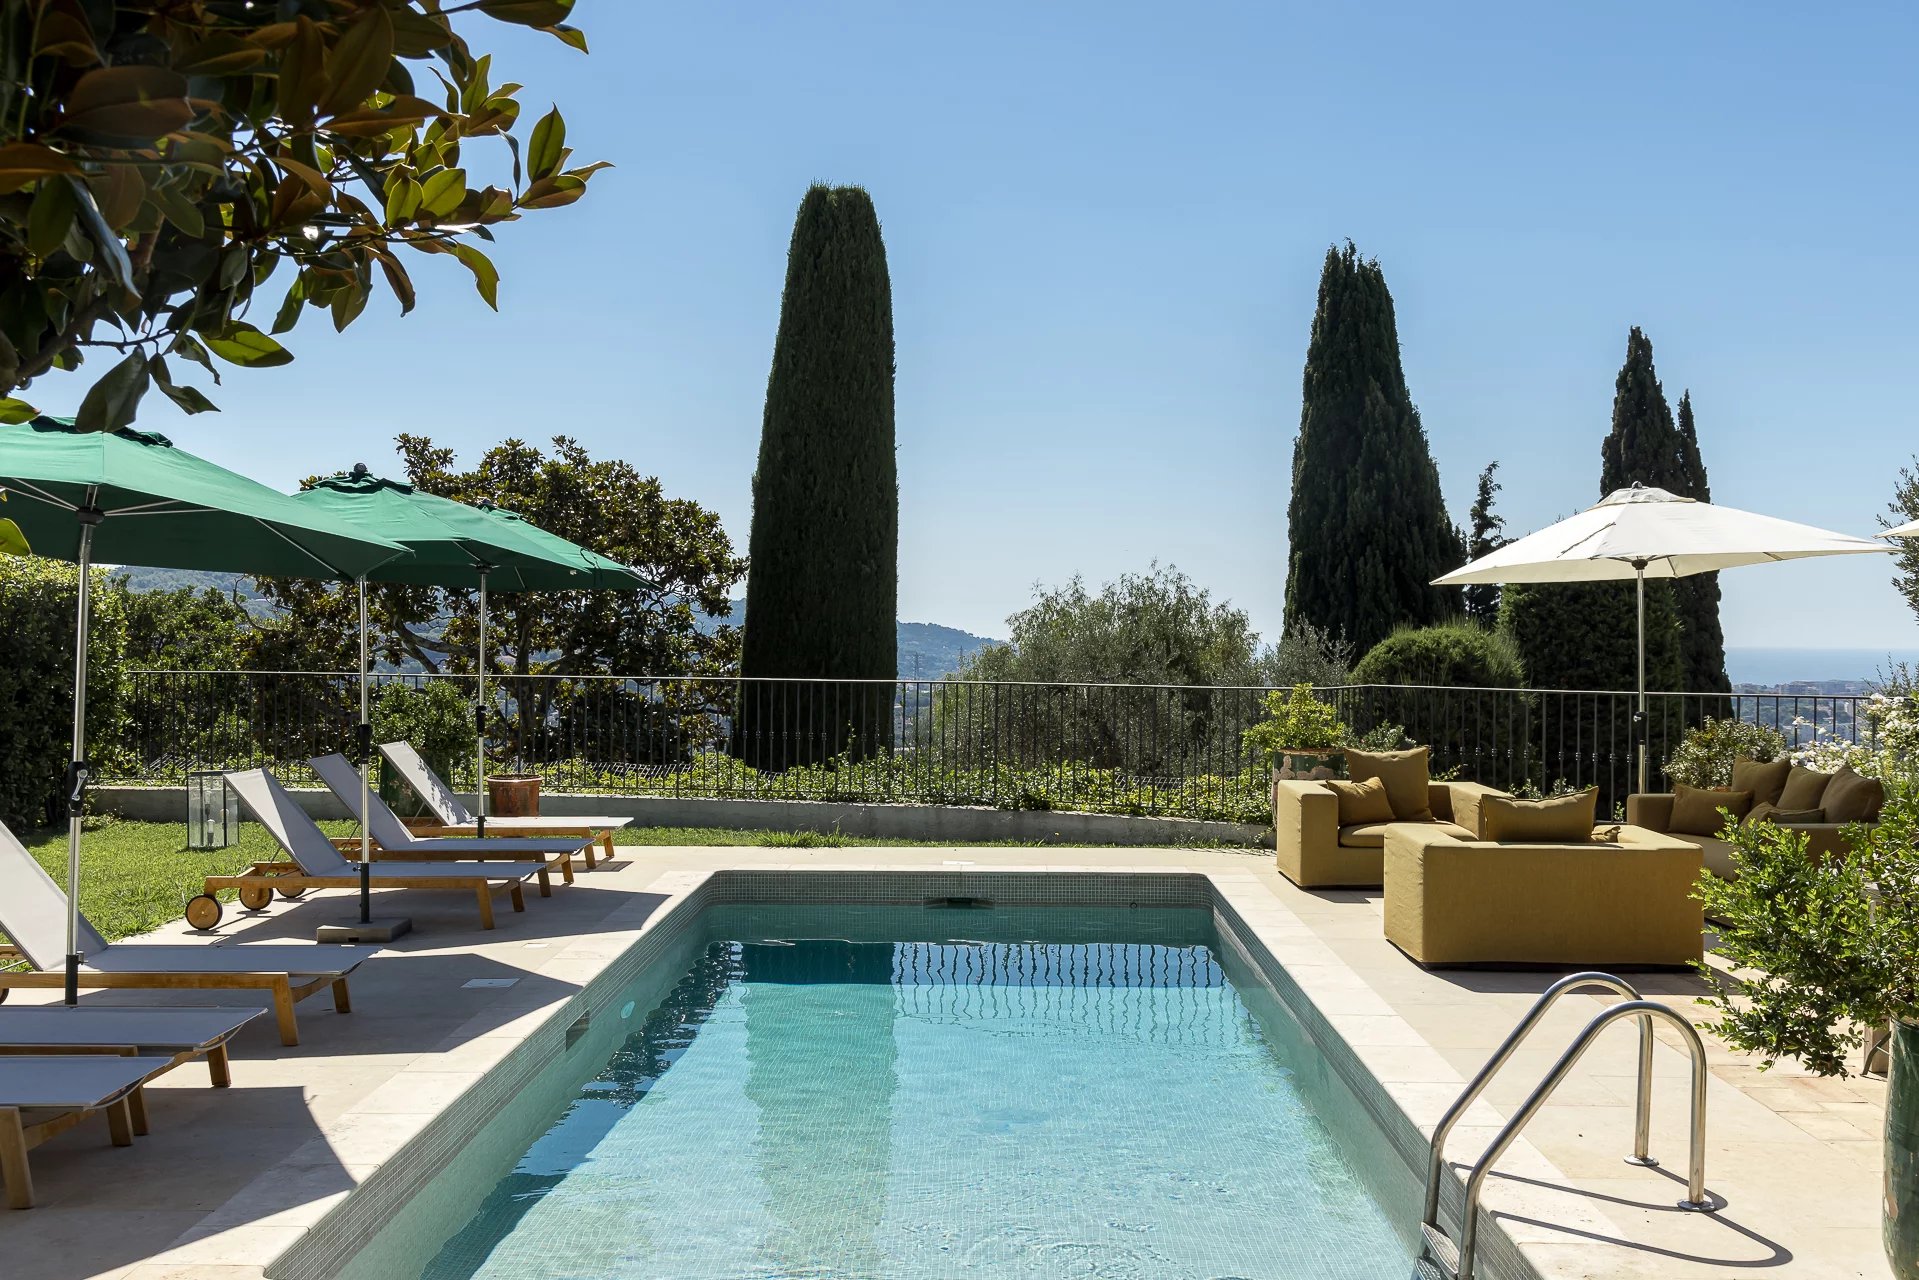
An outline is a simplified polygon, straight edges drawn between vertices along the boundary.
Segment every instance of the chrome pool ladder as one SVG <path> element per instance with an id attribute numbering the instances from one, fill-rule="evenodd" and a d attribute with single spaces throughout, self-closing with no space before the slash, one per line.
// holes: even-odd
<path id="1" fill-rule="evenodd" d="M 1431 1144 L 1421 1231 L 1426 1255 L 1452 1280 L 1472 1280 L 1479 1203 L 1487 1175 L 1604 1028 L 1621 1018 L 1634 1017 L 1639 1023 L 1638 1075 L 1633 1150 L 1626 1163 L 1654 1167 L 1659 1162 L 1649 1154 L 1653 1023 L 1656 1017 L 1677 1025 L 1687 1043 L 1691 1061 L 1690 1161 L 1687 1199 L 1678 1202 L 1681 1209 L 1710 1212 L 1719 1207 L 1707 1195 L 1704 1185 L 1706 1087 L 1708 1076 L 1703 1042 L 1690 1022 L 1665 1004 L 1642 999 L 1634 987 L 1615 975 L 1588 970 L 1553 982 L 1485 1063 L 1435 1127 Z M 1459 1120 L 1561 995 L 1586 987 L 1602 988 L 1624 997 L 1592 1019 L 1508 1120 L 1470 1170 L 1466 1181 L 1457 1245 L 1439 1224 L 1439 1205 L 1446 1139 Z"/>

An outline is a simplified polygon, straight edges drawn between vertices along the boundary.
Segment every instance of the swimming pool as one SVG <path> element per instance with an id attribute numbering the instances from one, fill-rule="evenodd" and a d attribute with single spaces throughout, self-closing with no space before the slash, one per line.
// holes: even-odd
<path id="1" fill-rule="evenodd" d="M 924 1280 L 956 1276 L 1378 1280 L 1409 1275 L 1418 1192 L 1406 1169 L 1210 912 L 1193 908 L 714 905 L 574 1038 L 575 1049 L 540 1075 L 340 1273 L 349 1279 L 529 1280 L 533 1277 L 766 1277 Z"/>

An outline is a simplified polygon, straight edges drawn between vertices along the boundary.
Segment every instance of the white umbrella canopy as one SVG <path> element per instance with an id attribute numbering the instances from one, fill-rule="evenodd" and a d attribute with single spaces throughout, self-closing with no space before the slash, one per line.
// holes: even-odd
<path id="1" fill-rule="evenodd" d="M 1919 520 L 1915 520 L 1882 532 L 1879 536 L 1883 538 L 1919 538 Z"/>
<path id="2" fill-rule="evenodd" d="M 1825 556 L 1891 552 L 1883 541 L 1852 536 L 1728 507 L 1722 507 L 1636 484 L 1608 495 L 1595 506 L 1510 543 L 1434 581 L 1435 585 L 1506 583 L 1569 583 L 1635 579 L 1637 586 L 1638 658 L 1638 707 L 1635 730 L 1638 747 L 1638 788 L 1647 790 L 1644 579 L 1677 578 L 1743 566 Z"/>

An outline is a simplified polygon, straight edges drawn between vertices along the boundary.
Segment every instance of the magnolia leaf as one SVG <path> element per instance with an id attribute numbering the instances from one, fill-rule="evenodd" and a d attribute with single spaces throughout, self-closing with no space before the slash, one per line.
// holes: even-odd
<path id="1" fill-rule="evenodd" d="M 176 336 L 171 349 L 175 353 L 194 362 L 208 371 L 213 377 L 216 385 L 221 385 L 221 376 L 205 347 L 190 334 L 183 332 Z"/>
<path id="2" fill-rule="evenodd" d="M 568 174 L 561 174 L 532 183 L 517 204 L 520 209 L 554 208 L 573 203 L 583 195 L 586 187 L 586 179 Z"/>
<path id="3" fill-rule="evenodd" d="M 428 213 L 442 218 L 458 209 L 466 193 L 466 176 L 463 170 L 449 167 L 434 174 L 422 183 L 421 207 Z"/>
<path id="4" fill-rule="evenodd" d="M 158 67 L 130 65 L 98 68 L 84 74 L 65 98 L 65 111 L 57 128 L 62 132 L 148 143 L 186 125 L 197 113 L 187 99 L 187 79 L 176 71 Z"/>
<path id="5" fill-rule="evenodd" d="M 205 235 L 205 220 L 200 208 L 175 187 L 163 187 L 150 192 L 150 198 L 170 222 L 185 235 L 197 239 Z"/>
<path id="6" fill-rule="evenodd" d="M 553 25 L 542 29 L 565 44 L 583 53 L 589 52 L 587 37 L 583 30 L 567 25 Z"/>
<path id="7" fill-rule="evenodd" d="M 75 414 L 76 430 L 115 432 L 131 423 L 149 383 L 148 359 L 144 353 L 136 351 L 123 358 L 88 390 Z"/>
<path id="8" fill-rule="evenodd" d="M 422 201 L 422 185 L 410 177 L 403 177 L 388 184 L 384 215 L 388 225 L 398 225 L 411 221 L 420 208 Z"/>
<path id="9" fill-rule="evenodd" d="M 59 248 L 73 225 L 77 207 L 72 188 L 66 181 L 44 183 L 34 197 L 28 213 L 27 226 L 27 245 L 30 252 L 44 258 Z"/>
<path id="10" fill-rule="evenodd" d="M 123 243 L 104 218 L 91 191 L 83 181 L 70 177 L 57 179 L 70 186 L 81 224 L 86 227 L 86 237 L 100 250 L 103 270 L 126 292 L 134 294 L 133 268 Z"/>
<path id="11" fill-rule="evenodd" d="M 276 316 L 271 332 L 276 335 L 289 331 L 295 327 L 306 301 L 305 277 L 298 277 L 289 289 Z"/>
<path id="12" fill-rule="evenodd" d="M 146 180 L 136 167 L 128 165 L 108 165 L 101 174 L 88 179 L 107 225 L 118 230 L 131 230 L 147 197 Z"/>
<path id="13" fill-rule="evenodd" d="M 35 143 L 16 142 L 0 146 L 0 194 L 10 193 L 42 178 L 65 174 L 77 174 L 79 169 L 72 159 L 54 149 Z"/>
<path id="14" fill-rule="evenodd" d="M 480 0 L 476 6 L 479 11 L 500 20 L 541 29 L 552 27 L 564 22 L 573 9 L 573 0 Z"/>
<path id="15" fill-rule="evenodd" d="M 9 397 L 0 399 L 0 424 L 15 425 L 30 421 L 39 415 L 39 410 L 34 406 L 20 399 Z"/>
<path id="16" fill-rule="evenodd" d="M 356 280 L 333 296 L 331 308 L 332 319 L 336 332 L 344 330 L 361 314 L 369 298 L 370 290 L 365 283 Z"/>
<path id="17" fill-rule="evenodd" d="M 373 5 L 343 33 L 326 59 L 325 66 L 329 85 L 319 104 L 320 110 L 329 114 L 361 105 L 380 87 L 393 60 L 395 33 L 388 10 L 383 5 Z"/>
<path id="18" fill-rule="evenodd" d="M 199 390 L 191 386 L 175 385 L 163 357 L 154 356 L 148 365 L 154 382 L 174 404 L 190 415 L 210 411 L 218 411 L 217 407 Z"/>
<path id="19" fill-rule="evenodd" d="M 555 106 L 539 120 L 532 132 L 528 148 L 528 173 L 535 179 L 545 178 L 556 172 L 563 160 L 566 126 L 560 112 Z"/>
<path id="20" fill-rule="evenodd" d="M 497 268 L 483 252 L 469 244 L 455 243 L 450 250 L 455 257 L 469 268 L 474 277 L 478 291 L 492 309 L 498 310 L 497 293 L 499 278 Z"/>
<path id="21" fill-rule="evenodd" d="M 220 333 L 204 335 L 205 344 L 212 352 L 230 363 L 248 368 L 276 367 L 292 362 L 293 355 L 273 339 L 253 326 L 241 321 L 230 321 Z"/>
<path id="22" fill-rule="evenodd" d="M 29 542 L 15 522 L 10 519 L 0 518 L 0 554 L 23 556 L 32 554 Z"/>
<path id="23" fill-rule="evenodd" d="M 257 66 L 267 58 L 266 51 L 255 44 L 229 32 L 215 32 L 181 52 L 173 61 L 173 69 L 188 76 L 227 76 Z"/>
<path id="24" fill-rule="evenodd" d="M 415 290 L 410 277 L 400 262 L 391 253 L 381 250 L 376 255 L 390 287 L 401 304 L 403 317 L 414 308 L 416 298 Z"/>

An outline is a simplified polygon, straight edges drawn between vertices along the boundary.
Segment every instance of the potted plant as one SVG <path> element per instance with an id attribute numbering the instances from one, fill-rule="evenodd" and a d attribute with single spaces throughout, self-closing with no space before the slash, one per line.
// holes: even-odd
<path id="1" fill-rule="evenodd" d="M 1817 1075 L 1846 1075 L 1868 1029 L 1891 1028 L 1890 1061 L 1885 1123 L 1883 1239 L 1893 1274 L 1901 1280 L 1919 1280 L 1919 756 L 1880 752 L 1873 762 L 1887 792 L 1879 824 L 1848 831 L 1851 857 L 1816 860 L 1807 855 L 1805 834 L 1768 823 L 1737 824 L 1728 831 L 1741 876 L 1734 882 L 1703 876 L 1698 895 L 1718 923 L 1719 951 L 1747 979 L 1736 981 L 1701 965 L 1718 993 L 1707 1001 L 1719 1017 L 1709 1028 L 1735 1047 L 1761 1055 L 1763 1069 L 1783 1058 L 1797 1059 Z"/>
<path id="2" fill-rule="evenodd" d="M 1271 691 L 1265 697 L 1266 718 L 1242 734 L 1248 746 L 1265 759 L 1277 780 L 1322 779 L 1342 776 L 1345 768 L 1345 744 L 1351 734 L 1334 707 L 1315 696 L 1312 685 L 1300 683 L 1287 692 Z"/>

